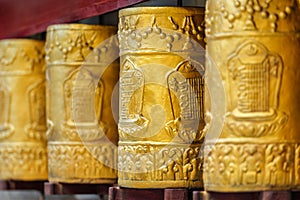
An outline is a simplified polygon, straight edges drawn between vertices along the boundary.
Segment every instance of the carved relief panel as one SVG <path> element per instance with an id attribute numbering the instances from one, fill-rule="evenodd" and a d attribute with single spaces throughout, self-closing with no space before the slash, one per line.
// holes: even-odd
<path id="1" fill-rule="evenodd" d="M 230 91 L 229 102 L 231 103 L 232 111 L 230 117 L 232 117 L 228 123 L 229 128 L 237 135 L 253 137 L 254 136 L 262 136 L 268 134 L 273 134 L 283 128 L 287 122 L 288 116 L 283 112 L 278 109 L 279 97 L 282 80 L 283 68 L 284 64 L 281 57 L 274 53 L 269 52 L 264 45 L 255 41 L 247 41 L 238 47 L 237 51 L 230 56 L 227 63 L 229 84 L 232 85 Z M 242 121 L 243 124 L 247 123 L 247 129 L 249 126 L 250 131 L 240 131 L 241 123 L 238 121 Z"/>
<path id="2" fill-rule="evenodd" d="M 28 90 L 27 92 L 28 96 L 29 108 L 30 110 L 29 115 L 30 123 L 25 127 L 25 131 L 28 136 L 33 139 L 46 141 L 45 134 L 47 130 L 46 123 L 46 115 L 45 108 L 46 104 L 45 89 L 45 80 L 42 80 L 42 81 L 32 85 Z"/>
<path id="3" fill-rule="evenodd" d="M 3 139 L 4 139 L 12 135 L 14 130 L 13 125 L 9 123 L 10 111 L 10 95 L 9 91 L 2 82 L 1 84 L 0 82 L 0 97 L 1 101 L 0 102 L 1 106 L 0 111 L 0 122 L 1 132 L 0 130 L 1 135 L 0 138 Z"/>
<path id="4" fill-rule="evenodd" d="M 103 81 L 100 78 L 99 82 L 96 77 L 93 76 L 92 72 L 84 69 L 76 69 L 69 74 L 64 81 L 63 85 L 64 93 L 64 108 L 66 112 L 65 115 L 65 120 L 63 125 L 63 129 L 70 139 L 82 139 L 86 141 L 91 140 L 101 139 L 103 133 L 99 131 L 98 125 L 100 122 L 102 107 L 102 101 L 104 89 Z"/>
<path id="5" fill-rule="evenodd" d="M 178 135 L 182 140 L 186 140 L 187 142 L 191 142 L 195 140 L 199 141 L 204 136 L 202 130 L 205 124 L 204 119 L 204 66 L 194 61 L 190 60 L 186 60 L 178 64 L 175 71 L 172 72 L 168 75 L 167 80 L 169 91 L 170 100 L 172 107 L 172 114 L 174 119 L 166 124 L 166 129 L 170 132 L 174 132 L 172 127 L 176 126 L 176 122 L 180 121 L 182 127 L 176 131 Z M 176 101 L 178 101 L 179 109 L 176 110 Z"/>

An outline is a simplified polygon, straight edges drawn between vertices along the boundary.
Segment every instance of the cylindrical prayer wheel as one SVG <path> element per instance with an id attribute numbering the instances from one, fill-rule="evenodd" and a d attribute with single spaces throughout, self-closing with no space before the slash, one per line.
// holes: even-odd
<path id="1" fill-rule="evenodd" d="M 269 1 L 245 0 L 212 0 L 207 2 L 206 19 L 207 53 L 207 71 L 218 70 L 224 87 L 225 99 L 225 117 L 223 129 L 219 138 L 213 138 L 206 142 L 205 153 L 204 181 L 206 190 L 232 192 L 239 191 L 284 190 L 300 187 L 300 125 L 299 121 L 300 115 L 300 74 L 298 69 L 300 62 L 300 6 L 298 0 L 273 0 Z M 208 73 L 207 79 L 215 78 Z"/>
<path id="2" fill-rule="evenodd" d="M 45 79 L 44 42 L 35 40 L 25 39 L 9 39 L 0 41 L 0 164 L 0 180 L 24 180 L 28 181 L 39 180 L 43 180 L 47 179 L 47 161 L 46 136 L 45 99 Z"/>
<path id="3" fill-rule="evenodd" d="M 46 49 L 47 75 L 47 116 L 48 130 L 47 134 L 48 142 L 48 148 L 49 178 L 50 182 L 89 183 L 112 183 L 116 181 L 117 173 L 116 169 L 117 151 L 116 147 L 118 138 L 117 130 L 117 126 L 113 116 L 111 101 L 114 88 L 118 80 L 119 68 L 118 62 L 110 62 L 107 60 L 114 60 L 113 55 L 108 53 L 111 45 L 113 49 L 113 37 L 117 30 L 117 27 L 79 24 L 63 24 L 49 26 L 47 30 Z M 118 49 L 114 48 L 116 51 L 116 59 L 118 54 Z"/>
<path id="4" fill-rule="evenodd" d="M 202 161 L 201 146 L 203 139 L 205 123 L 204 118 L 204 79 L 203 75 L 204 69 L 204 22 L 204 10 L 200 8 L 158 7 L 138 7 L 125 9 L 119 12 L 119 31 L 120 53 L 120 98 L 118 158 L 118 184 L 123 187 L 146 188 L 189 187 L 202 187 Z"/>

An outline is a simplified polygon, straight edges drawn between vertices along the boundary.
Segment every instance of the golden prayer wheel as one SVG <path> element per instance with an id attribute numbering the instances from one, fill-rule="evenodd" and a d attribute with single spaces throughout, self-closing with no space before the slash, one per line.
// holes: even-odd
<path id="1" fill-rule="evenodd" d="M 48 146 L 49 178 L 50 182 L 87 183 L 115 183 L 117 175 L 116 167 L 117 155 L 117 148 L 116 148 L 118 137 L 117 130 L 117 126 L 114 120 L 111 105 L 112 95 L 115 85 L 118 81 L 119 67 L 118 62 L 107 63 L 109 46 L 113 44 L 109 38 L 115 34 L 118 28 L 110 26 L 105 26 L 78 24 L 62 24 L 49 26 L 47 30 L 46 49 L 47 75 L 47 116 L 48 130 L 47 134 L 48 142 Z M 116 58 L 119 51 L 116 51 Z"/>
<path id="2" fill-rule="evenodd" d="M 0 163 L 0 180 L 23 180 L 27 181 L 40 180 L 44 180 L 48 178 L 47 169 L 46 131 L 45 104 L 45 79 L 44 42 L 35 40 L 25 39 L 8 39 L 0 41 Z"/>
<path id="3" fill-rule="evenodd" d="M 198 8 L 166 7 L 139 7 L 124 9 L 119 12 L 120 72 L 120 98 L 118 158 L 118 184 L 123 187 L 146 188 L 189 187 L 202 187 L 202 154 L 201 146 L 203 139 L 205 123 L 204 118 L 204 79 L 203 75 L 204 69 L 204 29 L 203 24 L 205 10 Z"/>
<path id="4" fill-rule="evenodd" d="M 212 138 L 206 141 L 205 153 L 204 180 L 206 190 L 211 191 L 231 192 L 246 191 L 275 190 L 286 190 L 300 187 L 300 125 L 299 121 L 300 115 L 300 74 L 298 69 L 300 61 L 300 6 L 298 0 L 275 0 L 271 1 L 243 0 L 228 1 L 224 0 L 207 1 L 206 20 L 207 52 L 207 71 L 218 70 L 224 87 L 226 105 L 225 109 L 226 116 L 224 122 L 224 126 L 219 138 Z M 207 79 L 212 78 L 208 72 Z"/>

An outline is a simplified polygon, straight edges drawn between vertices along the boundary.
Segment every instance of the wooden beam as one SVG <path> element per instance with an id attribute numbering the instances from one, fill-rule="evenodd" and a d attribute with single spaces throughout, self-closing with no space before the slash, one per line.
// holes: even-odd
<path id="1" fill-rule="evenodd" d="M 82 19 L 106 13 L 112 11 L 141 2 L 146 0 L 25 0 L 0 0 L 0 39 L 16 37 L 22 37 L 45 31 L 47 27 L 52 24 L 72 22 Z"/>

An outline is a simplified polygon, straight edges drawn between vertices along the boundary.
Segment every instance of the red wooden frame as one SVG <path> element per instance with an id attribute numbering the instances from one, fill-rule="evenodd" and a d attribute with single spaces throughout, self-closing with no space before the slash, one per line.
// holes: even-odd
<path id="1" fill-rule="evenodd" d="M 22 37 L 45 31 L 48 25 L 54 24 L 70 22 L 105 13 L 125 7 L 146 0 L 0 0 L 0 39 L 16 37 Z"/>

